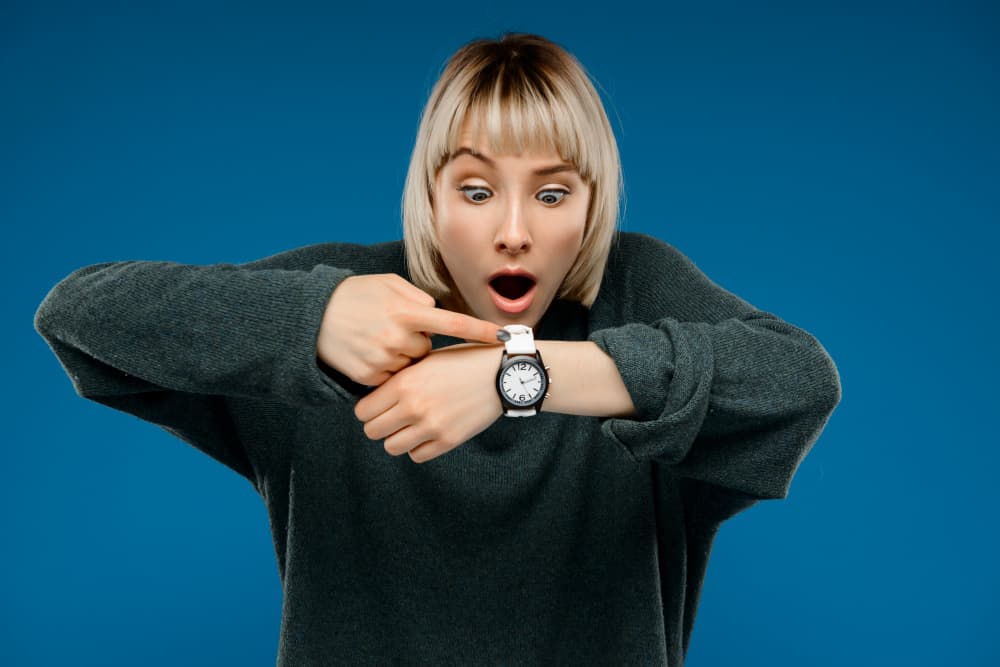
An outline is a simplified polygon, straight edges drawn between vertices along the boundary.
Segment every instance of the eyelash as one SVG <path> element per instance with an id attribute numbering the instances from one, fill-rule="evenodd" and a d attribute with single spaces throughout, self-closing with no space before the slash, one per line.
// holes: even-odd
<path id="1" fill-rule="evenodd" d="M 560 204 L 568 196 L 572 193 L 568 190 L 557 188 L 544 189 L 541 193 L 559 193 L 563 196 L 556 202 L 551 204 L 547 204 L 545 206 L 554 207 Z M 476 201 L 469 199 L 466 190 L 484 190 L 489 191 L 489 188 L 482 186 L 467 185 L 458 187 L 457 190 L 463 193 L 470 202 L 476 204 L 480 204 L 487 200 Z"/>

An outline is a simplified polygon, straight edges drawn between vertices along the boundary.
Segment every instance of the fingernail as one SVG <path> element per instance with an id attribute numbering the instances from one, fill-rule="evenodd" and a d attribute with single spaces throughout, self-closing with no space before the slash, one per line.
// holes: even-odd
<path id="1" fill-rule="evenodd" d="M 511 339 L 511 335 L 507 330 L 503 329 L 498 329 L 496 335 L 497 339 L 502 342 L 506 342 Z"/>

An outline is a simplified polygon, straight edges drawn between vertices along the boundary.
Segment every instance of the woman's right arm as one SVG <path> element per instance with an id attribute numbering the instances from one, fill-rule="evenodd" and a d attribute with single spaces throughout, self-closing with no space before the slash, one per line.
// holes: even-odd
<path id="1" fill-rule="evenodd" d="M 74 271 L 52 288 L 35 313 L 34 325 L 58 358 L 80 396 L 157 424 L 257 484 L 258 476 L 238 436 L 226 396 L 259 398 L 294 405 L 316 405 L 356 399 L 361 388 L 336 373 L 324 373 L 316 358 L 316 338 L 332 291 L 355 271 L 319 263 L 330 260 L 330 254 L 315 246 L 289 251 L 242 265 L 222 264 L 199 266 L 157 261 L 128 261 L 97 264 Z M 357 247 L 352 265 L 366 271 L 368 260 Z"/>
<path id="2" fill-rule="evenodd" d="M 164 389 L 202 395 L 223 395 L 277 400 L 287 404 L 318 405 L 353 396 L 321 371 L 316 361 L 316 339 L 330 294 L 352 271 L 321 264 L 306 270 L 248 268 L 230 264 L 202 266 L 153 261 L 125 261 L 88 266 L 71 273 L 51 290 L 36 311 L 35 325 L 64 366 L 80 396 L 90 398 L 113 395 L 141 394 Z"/>
<path id="3" fill-rule="evenodd" d="M 429 332 L 492 338 L 496 325 L 434 308 L 434 299 L 390 271 L 400 263 L 393 243 L 368 246 L 341 243 L 310 245 L 244 264 L 189 265 L 163 261 L 128 261 L 97 264 L 76 270 L 53 287 L 35 313 L 35 326 L 58 357 L 79 395 L 159 425 L 255 482 L 257 475 L 239 440 L 226 397 L 259 399 L 293 406 L 353 403 L 392 372 L 430 350 Z"/>

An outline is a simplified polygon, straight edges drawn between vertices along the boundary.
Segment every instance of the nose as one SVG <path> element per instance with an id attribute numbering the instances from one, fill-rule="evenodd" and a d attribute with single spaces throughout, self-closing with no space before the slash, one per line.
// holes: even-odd
<path id="1" fill-rule="evenodd" d="M 524 211 L 519 201 L 515 200 L 509 204 L 504 212 L 504 217 L 498 229 L 495 241 L 495 247 L 498 252 L 505 252 L 509 254 L 516 254 L 527 251 L 531 246 L 532 242 Z"/>

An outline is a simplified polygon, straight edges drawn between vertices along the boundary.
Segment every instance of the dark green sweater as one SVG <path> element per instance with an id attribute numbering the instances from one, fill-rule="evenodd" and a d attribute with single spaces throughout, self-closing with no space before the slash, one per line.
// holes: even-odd
<path id="1" fill-rule="evenodd" d="M 593 341 L 614 359 L 638 412 L 634 418 L 601 418 L 545 413 L 532 418 L 502 418 L 460 447 L 422 464 L 391 455 L 365 435 L 352 406 L 367 390 L 316 360 L 316 337 L 330 294 L 347 275 L 394 272 L 408 279 L 401 240 L 370 245 L 324 242 L 244 264 L 186 265 L 169 262 L 129 261 L 99 264 L 76 270 L 52 289 L 35 314 L 35 326 L 56 353 L 80 395 L 159 425 L 249 479 L 266 503 L 284 595 L 278 664 L 575 665 L 682 665 L 712 544 L 720 523 L 761 499 L 786 497 L 793 474 L 842 396 L 835 363 L 814 337 L 720 288 L 674 247 L 647 235 L 621 231 L 611 254 L 599 297 L 591 309 L 557 299 L 535 328 L 536 339 Z M 434 349 L 463 341 L 436 335 Z"/>

